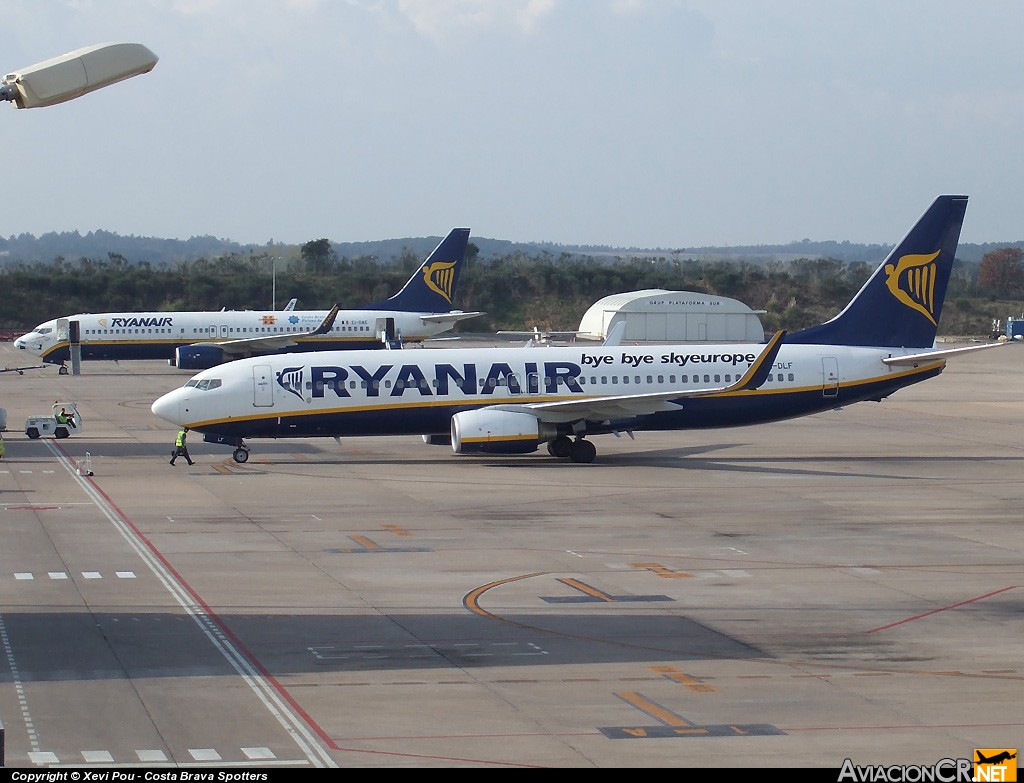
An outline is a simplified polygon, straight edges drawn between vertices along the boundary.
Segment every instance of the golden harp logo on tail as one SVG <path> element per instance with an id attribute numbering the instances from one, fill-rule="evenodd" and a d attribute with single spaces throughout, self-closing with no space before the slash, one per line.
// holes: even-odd
<path id="1" fill-rule="evenodd" d="M 451 292 L 455 276 L 455 270 L 456 262 L 434 262 L 424 266 L 423 271 L 424 281 L 429 288 L 442 296 L 451 304 Z"/>
<path id="2" fill-rule="evenodd" d="M 885 270 L 887 277 L 886 283 L 889 290 L 901 303 L 925 316 L 933 325 L 937 325 L 934 315 L 935 299 L 935 284 L 937 273 L 937 265 L 935 261 L 941 250 L 929 255 L 909 254 L 901 257 L 896 264 L 887 264 Z"/>

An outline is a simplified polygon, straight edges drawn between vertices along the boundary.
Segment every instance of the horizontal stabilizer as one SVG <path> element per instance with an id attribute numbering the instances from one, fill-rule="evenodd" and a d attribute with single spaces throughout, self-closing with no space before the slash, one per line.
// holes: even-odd
<path id="1" fill-rule="evenodd" d="M 428 314 L 424 313 L 418 316 L 425 322 L 434 323 L 453 323 L 480 316 L 485 315 L 485 312 L 474 312 L 452 311 L 446 313 Z"/>
<path id="2" fill-rule="evenodd" d="M 910 366 L 917 365 L 931 361 L 936 361 L 977 351 L 1009 345 L 1009 342 L 996 342 L 951 349 L 931 351 L 905 356 L 883 358 L 883 362 L 888 365 L 899 366 Z"/>

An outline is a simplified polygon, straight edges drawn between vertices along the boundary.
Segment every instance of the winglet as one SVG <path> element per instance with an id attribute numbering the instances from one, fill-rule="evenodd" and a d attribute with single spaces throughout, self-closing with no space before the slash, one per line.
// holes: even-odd
<path id="1" fill-rule="evenodd" d="M 318 327 L 314 331 L 310 332 L 308 336 L 322 335 L 327 333 L 332 329 L 340 309 L 340 306 L 336 303 Z"/>
<path id="2" fill-rule="evenodd" d="M 730 391 L 751 390 L 759 388 L 767 379 L 769 372 L 771 371 L 786 334 L 785 329 L 777 332 L 767 343 L 766 347 L 742 377 L 738 383 L 728 389 Z"/>
<path id="3" fill-rule="evenodd" d="M 612 327 L 608 331 L 602 345 L 606 347 L 621 345 L 625 332 L 626 324 L 626 320 L 621 320 L 614 323 Z"/>

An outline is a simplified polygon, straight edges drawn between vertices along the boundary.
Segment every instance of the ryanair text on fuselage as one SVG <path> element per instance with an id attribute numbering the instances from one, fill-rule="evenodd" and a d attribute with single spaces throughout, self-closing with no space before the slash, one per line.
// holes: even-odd
<path id="1" fill-rule="evenodd" d="M 578 380 L 586 368 L 613 367 L 614 358 L 610 355 L 582 353 L 580 363 L 566 361 L 534 362 L 527 361 L 515 368 L 509 362 L 497 362 L 479 366 L 471 361 L 457 366 L 451 363 L 435 363 L 432 368 L 414 364 L 382 364 L 371 370 L 361 365 L 337 366 L 310 365 L 309 372 L 311 398 L 324 398 L 329 391 L 340 397 L 351 397 L 346 385 L 350 381 L 358 381 L 368 397 L 380 397 L 383 390 L 390 397 L 402 397 L 406 391 L 416 391 L 422 396 L 449 395 L 452 388 L 471 394 L 494 394 L 496 390 L 506 390 L 513 393 L 541 394 L 555 394 L 561 391 L 581 394 L 585 391 Z M 636 369 L 642 366 L 666 365 L 672 368 L 700 365 L 715 365 L 729 369 L 747 368 L 758 356 L 754 353 L 708 354 L 681 354 L 673 352 L 659 355 L 622 353 L 621 369 Z M 304 366 L 287 367 L 276 374 L 278 386 L 302 398 Z"/>

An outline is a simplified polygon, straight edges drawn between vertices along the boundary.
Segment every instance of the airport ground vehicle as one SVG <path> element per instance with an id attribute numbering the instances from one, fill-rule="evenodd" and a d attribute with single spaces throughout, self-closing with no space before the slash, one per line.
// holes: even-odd
<path id="1" fill-rule="evenodd" d="M 62 439 L 81 432 L 82 428 L 82 419 L 74 402 L 55 402 L 52 407 L 52 412 L 48 415 L 31 416 L 26 420 L 25 433 L 31 439 L 37 439 L 43 437 L 50 437 Z"/>

